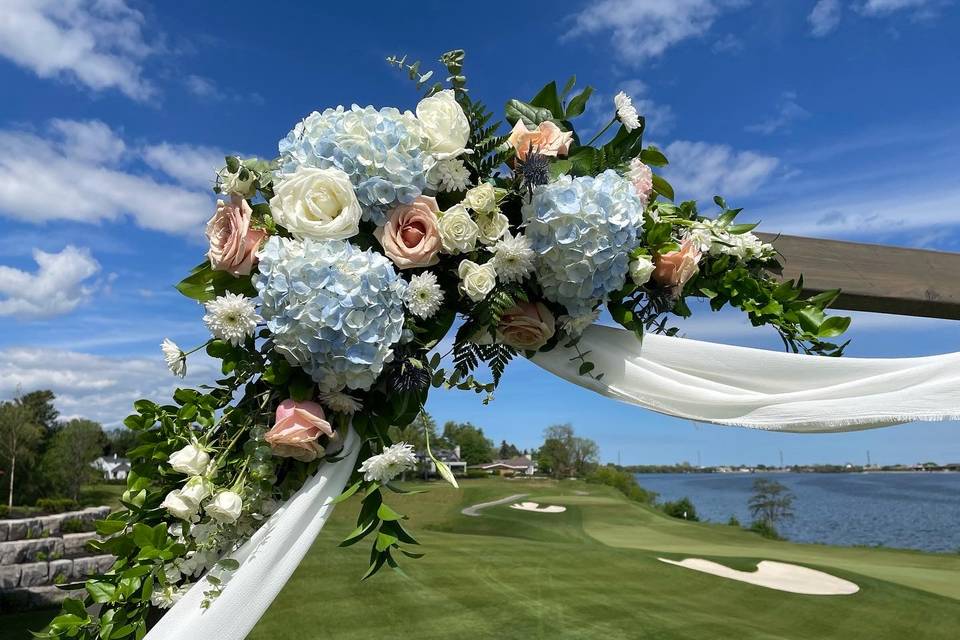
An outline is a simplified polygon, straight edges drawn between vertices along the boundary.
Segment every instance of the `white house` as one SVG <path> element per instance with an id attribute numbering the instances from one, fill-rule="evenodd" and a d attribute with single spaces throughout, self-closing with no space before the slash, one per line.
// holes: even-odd
<path id="1" fill-rule="evenodd" d="M 102 472 L 106 480 L 121 480 L 126 479 L 130 471 L 129 459 L 118 457 L 115 453 L 111 456 L 101 456 L 90 464 Z"/>
<path id="2" fill-rule="evenodd" d="M 529 455 L 524 455 L 505 460 L 496 460 L 492 462 L 476 465 L 473 467 L 486 471 L 492 475 L 522 475 L 531 476 L 536 473 L 536 464 Z"/>
<path id="3" fill-rule="evenodd" d="M 449 467 L 454 474 L 466 474 L 467 463 L 460 458 L 461 453 L 459 445 L 451 449 L 441 449 L 433 450 L 434 456 Z M 425 477 L 437 474 L 436 465 L 427 454 L 422 452 L 417 454 L 418 466 L 420 471 Z"/>

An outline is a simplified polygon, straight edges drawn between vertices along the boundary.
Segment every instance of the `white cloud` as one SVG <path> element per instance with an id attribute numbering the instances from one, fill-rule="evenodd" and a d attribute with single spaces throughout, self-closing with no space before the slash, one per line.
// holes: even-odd
<path id="1" fill-rule="evenodd" d="M 12 347 L 0 350 L 0 397 L 11 397 L 19 387 L 25 392 L 38 389 L 51 389 L 57 397 L 56 405 L 64 418 L 83 417 L 99 421 L 107 426 L 117 426 L 132 410 L 132 402 L 140 398 L 151 398 L 162 402 L 168 399 L 173 389 L 185 385 L 207 383 L 216 375 L 214 362 L 204 355 L 190 356 L 188 368 L 189 374 L 185 382 L 172 376 L 166 368 L 160 354 L 159 339 L 155 357 L 107 357 L 68 350 L 39 347 Z"/>
<path id="2" fill-rule="evenodd" d="M 814 6 L 808 17 L 811 29 L 811 34 L 816 37 L 822 37 L 832 32 L 839 24 L 841 17 L 841 8 L 839 0 L 819 0 Z"/>
<path id="3" fill-rule="evenodd" d="M 591 3 L 572 16 L 573 25 L 563 37 L 566 38 L 610 32 L 613 46 L 624 60 L 634 65 L 659 56 L 672 46 L 686 39 L 700 36 L 707 32 L 719 15 L 727 10 L 741 7 L 748 3 L 743 0 L 602 0 Z"/>
<path id="4" fill-rule="evenodd" d="M 95 223 L 130 216 L 143 228 L 168 232 L 193 233 L 210 214 L 213 194 L 207 189 L 200 190 L 201 175 L 187 177 L 185 169 L 201 171 L 197 158 L 209 153 L 209 149 L 178 145 L 172 148 L 185 153 L 184 166 L 177 166 L 170 157 L 158 167 L 173 178 L 185 182 L 167 183 L 133 171 L 122 161 L 138 154 L 125 151 L 129 146 L 103 122 L 54 120 L 46 136 L 15 130 L 0 130 L 0 173 L 5 177 L 0 183 L 0 214 L 27 222 L 37 223 L 60 220 Z M 202 180 L 210 180 L 210 168 L 202 170 Z M 154 150 L 152 157 L 155 162 L 165 154 Z"/>
<path id="5" fill-rule="evenodd" d="M 791 124 L 798 120 L 807 118 L 811 114 L 797 103 L 797 96 L 795 92 L 789 91 L 781 95 L 776 114 L 758 123 L 745 127 L 745 131 L 769 135 L 782 131 L 788 131 Z"/>
<path id="6" fill-rule="evenodd" d="M 34 274 L 0 264 L 0 316 L 11 316 L 22 318 L 49 317 L 70 312 L 89 299 L 94 289 L 86 282 L 100 270 L 100 265 L 87 250 L 68 245 L 59 253 L 49 253 L 34 249 L 33 256 L 39 268 Z"/>
<path id="7" fill-rule="evenodd" d="M 205 77 L 193 74 L 188 74 L 185 79 L 184 82 L 188 90 L 195 95 L 202 98 L 212 99 L 217 97 L 217 87 L 214 81 Z"/>
<path id="8" fill-rule="evenodd" d="M 943 0 L 865 0 L 859 7 L 860 12 L 869 16 L 886 15 L 898 11 L 906 9 L 912 9 L 916 10 L 921 14 L 935 10 L 944 4 Z"/>
<path id="9" fill-rule="evenodd" d="M 726 145 L 681 141 L 671 142 L 664 151 L 670 162 L 664 173 L 675 189 L 678 199 L 696 198 L 708 199 L 715 195 L 722 195 L 726 197 L 736 197 L 748 195 L 756 191 L 772 174 L 779 164 L 778 158 L 749 151 L 736 151 Z"/>
<path id="10" fill-rule="evenodd" d="M 155 89 L 143 76 L 141 62 L 153 51 L 143 38 L 144 15 L 128 6 L 125 0 L 6 0 L 3 4 L 3 15 L 0 21 L 0 55 L 44 78 L 65 77 L 94 90 L 116 89 L 133 99 L 143 101 L 154 95 Z"/>
<path id="11" fill-rule="evenodd" d="M 157 145 L 148 146 L 143 149 L 143 159 L 150 166 L 173 178 L 183 185 L 211 190 L 215 180 L 215 174 L 224 164 L 225 153 L 220 150 L 209 147 L 180 144 L 161 143 Z"/>

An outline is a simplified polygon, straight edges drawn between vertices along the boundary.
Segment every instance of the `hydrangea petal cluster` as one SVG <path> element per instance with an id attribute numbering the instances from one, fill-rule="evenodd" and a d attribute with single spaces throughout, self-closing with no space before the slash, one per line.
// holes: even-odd
<path id="1" fill-rule="evenodd" d="M 629 261 L 629 253 L 638 243 L 638 229 L 642 224 L 643 207 L 630 182 L 610 169 L 594 177 L 562 177 L 552 183 L 537 188 L 530 202 L 524 205 L 522 212 L 526 227 L 525 234 L 537 256 L 537 274 L 546 298 L 565 306 L 572 316 L 589 313 L 597 302 L 624 285 Z"/>
<path id="2" fill-rule="evenodd" d="M 273 337 L 275 348 L 292 363 L 302 367 L 318 384 L 322 391 L 338 391 L 345 388 L 368 390 L 393 356 L 392 347 L 400 338 L 403 330 L 405 282 L 398 275 L 389 259 L 371 250 L 364 251 L 345 241 L 293 240 L 271 236 L 260 253 L 260 273 L 253 281 L 262 299 L 261 313 Z"/>
<path id="3" fill-rule="evenodd" d="M 397 203 L 409 204 L 426 189 L 428 173 L 435 163 L 435 157 L 427 151 L 430 144 L 423 126 L 412 112 L 389 108 L 360 107 L 354 104 L 349 110 L 341 106 L 322 113 L 314 112 L 295 127 L 279 144 L 282 175 L 292 173 L 300 166 L 327 168 L 336 167 L 349 176 L 364 212 L 362 218 L 381 224 L 385 223 L 387 210 Z"/>

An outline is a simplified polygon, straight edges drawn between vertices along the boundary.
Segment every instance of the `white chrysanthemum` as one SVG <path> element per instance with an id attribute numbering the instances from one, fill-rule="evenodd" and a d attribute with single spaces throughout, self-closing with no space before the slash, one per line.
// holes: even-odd
<path id="1" fill-rule="evenodd" d="M 345 414 L 353 414 L 362 409 L 362 404 L 354 397 L 341 392 L 328 392 L 319 394 L 320 402 L 332 411 Z"/>
<path id="2" fill-rule="evenodd" d="M 404 471 L 412 469 L 416 466 L 416 455 L 412 445 L 405 443 L 399 443 L 386 447 L 380 454 L 372 456 L 364 461 L 358 470 L 364 473 L 365 481 L 388 482 Z"/>
<path id="3" fill-rule="evenodd" d="M 443 300 L 443 292 L 434 273 L 428 271 L 412 277 L 406 291 L 405 300 L 407 308 L 415 315 L 423 319 L 433 316 L 439 308 Z"/>
<path id="4" fill-rule="evenodd" d="M 185 377 L 187 369 L 186 366 L 186 355 L 178 345 L 168 338 L 165 338 L 160 346 L 167 366 L 171 373 L 181 378 Z"/>
<path id="5" fill-rule="evenodd" d="M 508 235 L 493 246 L 494 255 L 492 262 L 501 281 L 506 282 L 518 282 L 522 280 L 533 271 L 535 255 L 529 239 L 523 234 L 512 236 Z"/>
<path id="6" fill-rule="evenodd" d="M 598 319 L 600 312 L 599 308 L 595 310 L 575 316 L 561 316 L 558 320 L 563 331 L 570 337 L 577 337 L 581 335 L 585 329 L 591 325 Z"/>
<path id="7" fill-rule="evenodd" d="M 437 186 L 439 191 L 444 192 L 454 192 L 466 190 L 470 186 L 469 172 L 461 159 L 447 159 L 437 163 L 428 176 L 428 181 L 432 184 Z"/>
<path id="8" fill-rule="evenodd" d="M 262 320 L 257 313 L 253 300 L 238 294 L 228 293 L 223 296 L 217 298 L 205 305 L 207 313 L 203 318 L 205 324 L 215 338 L 224 340 L 235 346 L 239 345 L 246 337 L 254 334 L 257 324 Z"/>
<path id="9" fill-rule="evenodd" d="M 618 118 L 628 132 L 632 131 L 640 126 L 639 116 L 632 102 L 631 98 L 621 91 L 614 98 Z"/>
<path id="10" fill-rule="evenodd" d="M 725 243 L 715 248 L 723 253 L 739 258 L 741 260 L 747 260 L 760 257 L 769 257 L 775 253 L 773 246 L 762 242 L 755 234 L 747 233 L 727 236 L 724 240 Z"/>

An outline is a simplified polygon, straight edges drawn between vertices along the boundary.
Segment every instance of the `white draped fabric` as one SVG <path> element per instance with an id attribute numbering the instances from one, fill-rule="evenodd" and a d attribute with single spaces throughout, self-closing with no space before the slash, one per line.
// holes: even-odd
<path id="1" fill-rule="evenodd" d="M 341 494 L 355 466 L 361 443 L 352 428 L 346 437 L 341 461 L 322 463 L 317 473 L 264 523 L 262 527 L 236 552 L 230 555 L 240 563 L 222 592 L 206 610 L 201 607 L 205 593 L 213 587 L 204 578 L 197 582 L 146 636 L 146 640 L 241 640 L 246 637 L 286 583 L 309 549 L 333 510 L 333 500 Z"/>
<path id="2" fill-rule="evenodd" d="M 658 412 L 695 421 L 771 430 L 812 433 L 860 430 L 910 422 L 960 419 L 960 353 L 914 358 L 834 358 L 792 354 L 647 334 L 641 343 L 631 331 L 596 325 L 585 330 L 578 347 L 596 367 L 592 374 L 604 374 L 600 381 L 580 374 L 576 349 L 559 348 L 538 354 L 531 360 L 551 373 L 606 396 Z"/>
<path id="3" fill-rule="evenodd" d="M 914 421 L 960 419 L 960 353 L 918 358 L 890 359 L 831 358 L 790 354 L 650 335 L 641 343 L 631 331 L 593 325 L 584 334 L 578 347 L 596 367 L 592 374 L 604 374 L 600 381 L 580 374 L 576 350 L 561 348 L 534 356 L 533 362 L 556 375 L 607 396 L 665 414 L 699 421 L 772 430 L 818 433 L 864 429 Z M 233 556 L 242 564 L 207 611 L 200 607 L 209 584 L 202 580 L 175 605 L 147 635 L 147 640 L 243 640 L 292 574 L 325 523 L 354 466 L 359 448 L 357 435 L 351 430 L 345 442 L 346 457 L 339 462 L 327 463 Z"/>

